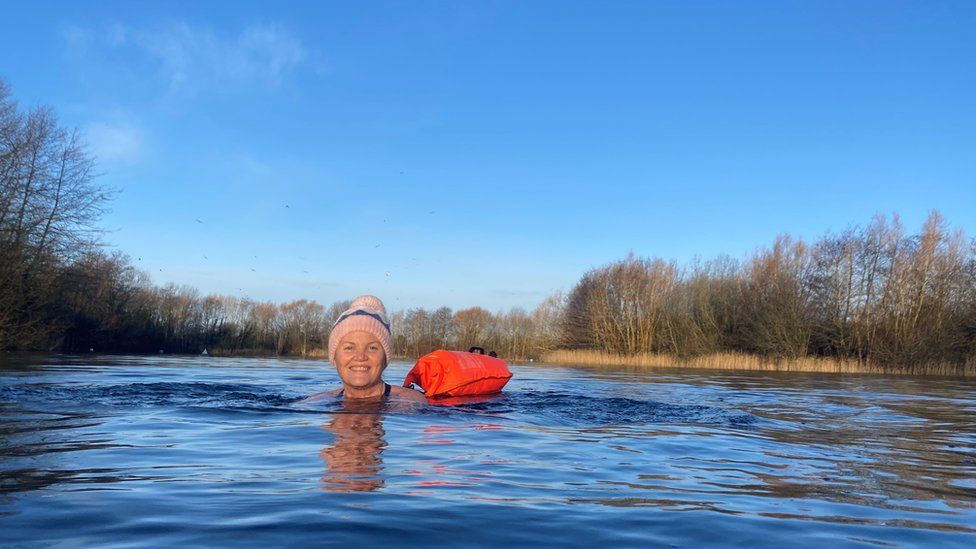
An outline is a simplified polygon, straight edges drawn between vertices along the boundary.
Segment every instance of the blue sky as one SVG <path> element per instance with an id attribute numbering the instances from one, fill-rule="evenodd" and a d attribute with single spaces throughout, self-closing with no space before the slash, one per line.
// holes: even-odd
<path id="1" fill-rule="evenodd" d="M 914 232 L 933 208 L 972 237 L 976 227 L 976 2 L 567 2 L 205 2 L 6 2 L 0 24 L 0 73 L 22 106 L 52 105 L 65 125 L 82 129 L 98 159 L 102 183 L 120 190 L 103 222 L 109 243 L 127 253 L 159 283 L 176 282 L 212 292 L 279 301 L 308 297 L 326 304 L 369 291 L 385 299 L 389 307 L 532 307 L 555 290 L 569 290 L 585 271 L 633 253 L 687 262 L 696 257 L 745 256 L 783 232 L 809 239 L 869 221 L 874 214 L 898 212 Z"/>

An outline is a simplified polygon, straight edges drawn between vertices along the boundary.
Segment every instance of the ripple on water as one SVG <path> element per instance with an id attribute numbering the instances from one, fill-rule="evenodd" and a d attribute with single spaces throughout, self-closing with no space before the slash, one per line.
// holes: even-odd
<path id="1" fill-rule="evenodd" d="M 976 394 L 972 383 L 926 385 L 925 380 L 809 375 L 587 372 L 573 369 L 514 367 L 516 376 L 502 395 L 419 408 L 393 404 L 354 406 L 337 402 L 302 403 L 304 395 L 336 385 L 334 374 L 313 361 L 116 357 L 59 357 L 0 370 L 0 532 L 20 544 L 136 544 L 149 535 L 160 544 L 294 544 L 319 542 L 429 545 L 433 535 L 474 545 L 810 545 L 972 545 L 976 520 L 976 426 L 968 410 Z M 388 372 L 389 379 L 401 379 L 409 365 L 395 362 Z"/>

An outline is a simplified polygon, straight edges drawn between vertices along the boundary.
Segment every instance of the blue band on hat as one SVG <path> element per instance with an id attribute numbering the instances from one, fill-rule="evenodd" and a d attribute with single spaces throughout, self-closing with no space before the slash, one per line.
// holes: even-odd
<path id="1" fill-rule="evenodd" d="M 384 319 L 382 315 L 376 313 L 372 313 L 361 309 L 357 309 L 350 312 L 344 313 L 337 319 L 333 325 L 333 329 L 343 320 L 351 316 L 358 315 L 362 315 L 371 317 L 378 321 L 389 332 L 391 331 L 390 324 Z"/>

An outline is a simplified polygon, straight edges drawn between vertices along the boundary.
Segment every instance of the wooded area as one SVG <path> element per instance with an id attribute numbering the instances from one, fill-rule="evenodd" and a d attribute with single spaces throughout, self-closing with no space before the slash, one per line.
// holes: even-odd
<path id="1" fill-rule="evenodd" d="M 720 353 L 744 353 L 777 360 L 822 357 L 892 366 L 948 364 L 962 366 L 976 364 L 976 256 L 973 243 L 960 231 L 950 231 L 940 213 L 932 212 L 919 234 L 906 234 L 897 216 L 891 219 L 878 215 L 868 226 L 826 236 L 811 245 L 784 235 L 743 262 L 721 259 L 680 268 L 672 262 L 631 257 L 587 273 L 568 296 L 560 345 L 567 349 L 592 349 L 619 355 L 656 353 L 688 358 Z"/>
<path id="2" fill-rule="evenodd" d="M 866 227 L 855 227 L 809 244 L 784 235 L 743 261 L 725 258 L 683 266 L 667 260 L 629 257 L 585 273 L 568 295 L 554 294 L 530 312 L 519 308 L 493 313 L 477 306 L 457 311 L 446 307 L 393 312 L 394 354 L 414 358 L 437 348 L 465 349 L 476 344 L 510 359 L 540 358 L 553 349 L 588 350 L 623 356 L 655 354 L 685 359 L 732 352 L 776 361 L 818 357 L 891 366 L 938 364 L 972 368 L 976 363 L 976 244 L 933 211 L 918 234 L 907 234 L 898 217 L 877 216 Z M 94 161 L 76 133 L 61 129 L 52 110 L 43 107 L 22 113 L 0 81 L 0 349 L 86 352 L 255 353 L 324 356 L 329 328 L 349 301 L 324 305 L 304 299 L 278 304 L 220 295 L 202 296 L 190 286 L 157 286 L 121 252 L 107 252 L 98 242 L 97 224 L 112 193 L 95 182 Z"/>

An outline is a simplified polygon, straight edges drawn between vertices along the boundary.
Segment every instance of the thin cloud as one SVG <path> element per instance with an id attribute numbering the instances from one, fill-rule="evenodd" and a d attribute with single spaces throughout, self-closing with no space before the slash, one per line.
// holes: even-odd
<path id="1" fill-rule="evenodd" d="M 86 140 L 100 160 L 113 163 L 135 164 L 143 159 L 146 151 L 146 142 L 145 135 L 141 128 L 131 123 L 107 122 L 95 122 L 85 128 Z"/>
<path id="2" fill-rule="evenodd" d="M 169 91 L 175 93 L 196 92 L 207 88 L 257 84 L 277 86 L 304 61 L 307 54 L 300 40 L 280 25 L 249 26 L 234 34 L 219 34 L 208 28 L 196 27 L 184 22 L 153 29 L 134 28 L 115 23 L 99 34 L 77 27 L 65 28 L 62 33 L 69 47 L 78 48 L 79 44 L 97 39 L 101 47 L 116 50 L 128 49 L 156 66 L 159 76 L 166 81 Z"/>
<path id="3" fill-rule="evenodd" d="M 250 156 L 242 155 L 237 160 L 234 165 L 242 171 L 246 176 L 257 178 L 266 178 L 276 173 L 270 165 Z"/>
<path id="4" fill-rule="evenodd" d="M 228 39 L 221 38 L 208 29 L 194 28 L 184 23 L 159 31 L 136 32 L 137 45 L 160 63 L 162 71 L 169 81 L 171 91 L 178 91 L 213 85 L 220 86 L 230 84 L 250 82 L 262 82 L 276 86 L 280 84 L 282 78 L 297 66 L 306 55 L 298 40 L 279 26 L 255 27 L 246 28 L 238 36 Z"/>
<path id="5" fill-rule="evenodd" d="M 305 53 L 299 41 L 281 28 L 276 26 L 254 27 L 245 29 L 238 38 L 236 46 L 227 50 L 228 68 L 233 76 L 251 78 L 259 77 L 268 78 L 277 84 L 284 75 L 289 72 L 303 60 Z"/>
<path id="6" fill-rule="evenodd" d="M 69 51 L 82 53 L 86 52 L 95 40 L 94 33 L 88 29 L 74 25 L 63 25 L 60 29 L 60 34 L 66 45 Z"/>
<path id="7" fill-rule="evenodd" d="M 110 26 L 105 36 L 106 39 L 109 45 L 113 47 L 119 47 L 125 44 L 128 37 L 128 31 L 125 26 L 116 23 Z"/>

